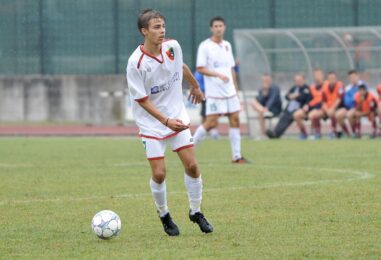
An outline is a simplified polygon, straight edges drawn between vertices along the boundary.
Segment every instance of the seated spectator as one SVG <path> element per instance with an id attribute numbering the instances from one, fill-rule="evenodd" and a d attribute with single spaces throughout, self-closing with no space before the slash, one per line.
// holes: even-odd
<path id="1" fill-rule="evenodd" d="M 310 85 L 310 91 L 312 99 L 294 114 L 294 118 L 301 131 L 300 135 L 300 139 L 307 139 L 307 133 L 303 121 L 307 118 L 311 120 L 311 134 L 314 135 L 315 139 L 321 139 L 321 129 L 320 120 L 322 112 L 321 108 L 322 106 L 322 89 L 324 82 L 324 75 L 323 71 L 319 69 L 314 69 L 314 79 L 315 83 Z"/>
<path id="2" fill-rule="evenodd" d="M 354 111 L 355 104 L 354 97 L 357 92 L 359 86 L 365 84 L 360 78 L 356 70 L 351 70 L 348 72 L 348 76 L 350 84 L 346 86 L 345 91 L 340 108 L 337 111 L 335 115 L 337 121 L 341 127 L 344 133 L 348 136 L 351 136 L 345 122 L 345 118 L 347 118 L 351 126 L 355 126 L 355 118 Z M 356 130 L 352 128 L 353 135 Z M 337 135 L 340 136 L 341 134 Z"/>
<path id="3" fill-rule="evenodd" d="M 273 130 L 269 129 L 266 131 L 266 135 L 270 138 L 277 138 L 281 137 L 289 126 L 291 125 L 295 118 L 294 117 L 295 112 L 297 111 L 309 102 L 311 98 L 310 90 L 308 86 L 305 82 L 305 78 L 303 74 L 296 74 L 294 77 L 294 85 L 289 91 L 286 96 L 288 103 L 286 107 L 281 115 L 279 120 L 277 124 Z"/>
<path id="4" fill-rule="evenodd" d="M 377 105 L 378 101 L 377 97 L 368 91 L 366 85 L 362 84 L 362 85 L 358 86 L 358 91 L 354 97 L 355 107 L 351 111 L 354 116 L 353 124 L 352 126 L 353 132 L 356 138 L 361 138 L 361 117 L 367 117 L 372 126 L 373 131 L 372 132 L 371 137 L 374 138 L 377 136 L 377 125 L 376 121 Z"/>
<path id="5" fill-rule="evenodd" d="M 261 133 L 263 135 L 265 135 L 265 117 L 267 116 L 272 117 L 277 116 L 281 113 L 282 109 L 282 103 L 281 99 L 280 90 L 278 86 L 272 83 L 272 77 L 268 74 L 263 74 L 262 79 L 262 89 L 260 89 L 257 97 L 253 100 L 252 105 L 253 109 L 258 113 L 258 117 Z"/>
<path id="6" fill-rule="evenodd" d="M 336 74 L 333 72 L 329 72 L 327 79 L 323 86 L 323 93 L 322 100 L 323 98 L 322 107 L 322 111 L 321 118 L 329 118 L 331 122 L 331 131 L 330 135 L 332 139 L 338 137 L 336 126 L 336 119 L 335 114 L 341 103 L 342 98 L 344 93 L 344 84 L 340 81 L 338 81 Z"/>

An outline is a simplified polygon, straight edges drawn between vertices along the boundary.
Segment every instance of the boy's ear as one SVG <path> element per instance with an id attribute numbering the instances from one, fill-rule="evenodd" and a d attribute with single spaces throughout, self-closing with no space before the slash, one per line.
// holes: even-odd
<path id="1" fill-rule="evenodd" d="M 149 31 L 145 28 L 143 28 L 142 27 L 141 32 L 145 37 L 146 35 L 148 32 Z"/>

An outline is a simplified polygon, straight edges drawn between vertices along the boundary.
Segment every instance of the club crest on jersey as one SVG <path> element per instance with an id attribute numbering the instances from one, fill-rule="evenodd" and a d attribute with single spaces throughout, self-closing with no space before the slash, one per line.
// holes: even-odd
<path id="1" fill-rule="evenodd" d="M 170 48 L 166 51 L 166 55 L 167 55 L 169 59 L 173 61 L 174 59 L 174 55 L 175 57 L 174 52 L 174 51 L 172 47 Z"/>

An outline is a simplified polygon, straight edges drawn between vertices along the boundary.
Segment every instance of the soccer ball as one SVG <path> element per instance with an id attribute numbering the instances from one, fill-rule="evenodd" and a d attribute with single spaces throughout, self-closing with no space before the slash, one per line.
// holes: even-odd
<path id="1" fill-rule="evenodd" d="M 95 215 L 92 220 L 92 229 L 93 231 L 99 238 L 107 240 L 118 235 L 121 229 L 121 221 L 118 215 L 114 212 L 110 210 L 104 210 L 95 214 Z"/>

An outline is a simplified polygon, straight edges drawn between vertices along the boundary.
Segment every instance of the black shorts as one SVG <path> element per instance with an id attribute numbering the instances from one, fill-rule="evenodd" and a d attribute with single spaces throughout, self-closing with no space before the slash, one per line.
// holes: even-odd
<path id="1" fill-rule="evenodd" d="M 310 107 L 309 106 L 308 113 L 314 110 L 317 110 L 322 108 L 322 105 L 320 104 L 314 106 Z"/>
<path id="2" fill-rule="evenodd" d="M 201 102 L 201 109 L 200 114 L 202 117 L 206 117 L 206 100 L 205 100 Z"/>

